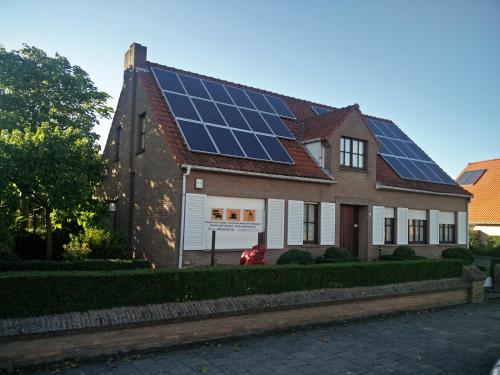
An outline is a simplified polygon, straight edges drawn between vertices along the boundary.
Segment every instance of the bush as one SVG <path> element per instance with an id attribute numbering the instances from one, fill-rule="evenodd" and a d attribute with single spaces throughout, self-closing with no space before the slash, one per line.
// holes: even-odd
<path id="1" fill-rule="evenodd" d="M 330 247 L 328 247 L 325 251 L 323 257 L 329 259 L 348 258 L 352 257 L 350 253 L 347 249 L 334 246 Z"/>
<path id="2" fill-rule="evenodd" d="M 34 260 L 32 261 L 0 261 L 0 272 L 11 271 L 101 271 L 122 270 L 143 269 L 147 269 L 151 268 L 151 262 L 144 260 L 88 260 L 68 262 Z"/>
<path id="3" fill-rule="evenodd" d="M 396 256 L 392 255 L 381 255 L 379 259 L 379 260 L 384 261 L 412 261 L 426 259 L 426 257 L 419 256 L 415 256 L 411 258 L 401 257 Z"/>
<path id="4" fill-rule="evenodd" d="M 5 248 L 4 249 L 0 249 L 0 262 L 5 261 L 18 261 L 19 259 L 16 254 L 12 251 Z"/>
<path id="5" fill-rule="evenodd" d="M 404 245 L 400 245 L 394 250 L 392 255 L 397 258 L 404 259 L 411 259 L 416 257 L 415 251 L 410 247 Z"/>
<path id="6" fill-rule="evenodd" d="M 460 277 L 464 262 L 459 260 L 423 260 L 404 262 L 372 262 L 328 264 L 305 266 L 293 265 L 281 266 L 230 267 L 200 268 L 179 270 L 171 269 L 93 272 L 3 272 L 0 276 L 0 318 L 24 317 L 75 311 L 84 311 L 122 306 L 129 306 L 210 299 L 257 294 L 267 294 L 325 288 L 338 288 L 381 285 L 395 283 L 456 277 Z"/>
<path id="7" fill-rule="evenodd" d="M 116 259 L 124 257 L 123 248 L 123 242 L 120 237 L 113 233 L 109 229 L 102 227 L 86 227 L 82 233 L 70 236 L 71 240 L 68 244 L 64 245 L 63 259 L 68 260 L 80 260 L 89 258 L 96 259 Z"/>
<path id="8" fill-rule="evenodd" d="M 500 264 L 500 258 L 493 258 L 491 259 L 490 268 L 490 275 L 494 282 L 494 269 L 496 264 Z"/>
<path id="9" fill-rule="evenodd" d="M 298 249 L 292 249 L 282 254 L 278 259 L 276 264 L 281 265 L 292 264 L 307 265 L 314 263 L 311 253 Z"/>
<path id="10" fill-rule="evenodd" d="M 472 252 L 468 249 L 461 247 L 454 247 L 443 250 L 441 254 L 442 258 L 451 259 L 461 259 L 465 261 L 470 264 L 473 262 L 473 257 Z"/>

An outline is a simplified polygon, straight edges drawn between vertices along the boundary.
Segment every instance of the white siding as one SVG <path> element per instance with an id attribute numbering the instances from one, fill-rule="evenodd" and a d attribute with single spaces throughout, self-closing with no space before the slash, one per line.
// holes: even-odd
<path id="1" fill-rule="evenodd" d="M 288 245 L 303 245 L 303 223 L 304 205 L 303 201 L 289 200 L 288 203 L 288 232 L 287 241 Z"/>
<path id="2" fill-rule="evenodd" d="M 399 207 L 397 209 L 397 244 L 400 245 L 407 245 L 408 243 L 408 209 Z"/>
<path id="3" fill-rule="evenodd" d="M 185 202 L 186 206 L 185 211 L 185 217 L 184 250 L 203 250 L 207 248 L 205 246 L 206 242 L 206 226 L 205 222 L 207 215 L 207 196 L 200 194 L 193 194 L 187 193 Z"/>
<path id="4" fill-rule="evenodd" d="M 267 229 L 267 249 L 282 249 L 284 246 L 284 200 L 276 199 L 268 199 L 268 206 Z"/>
<path id="5" fill-rule="evenodd" d="M 457 230 L 458 234 L 458 244 L 467 244 L 467 240 L 468 234 L 467 236 L 468 231 L 467 224 L 467 213 L 465 212 L 458 212 L 458 226 Z"/>
<path id="6" fill-rule="evenodd" d="M 320 245 L 335 245 L 335 203 L 322 202 L 320 206 Z"/>
<path id="7" fill-rule="evenodd" d="M 440 212 L 437 210 L 430 210 L 429 213 L 429 244 L 434 245 L 438 244 L 439 242 L 439 222 Z"/>
<path id="8" fill-rule="evenodd" d="M 383 206 L 373 206 L 372 223 L 372 245 L 384 245 L 384 232 L 385 228 L 384 221 L 385 210 Z"/>

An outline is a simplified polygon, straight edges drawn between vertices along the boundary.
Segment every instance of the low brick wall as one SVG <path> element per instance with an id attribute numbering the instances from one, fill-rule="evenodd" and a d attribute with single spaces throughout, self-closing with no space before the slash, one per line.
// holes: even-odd
<path id="1" fill-rule="evenodd" d="M 481 295 L 477 288 L 481 282 L 473 278 L 481 276 L 464 270 L 464 277 L 460 278 L 414 282 L 381 286 L 338 289 L 325 289 L 269 295 L 259 295 L 201 301 L 117 308 L 79 313 L 73 313 L 22 319 L 0 319 L 0 368 L 9 368 L 79 357 L 88 357 L 177 345 L 266 331 L 373 316 L 390 313 L 440 307 L 481 301 Z"/>

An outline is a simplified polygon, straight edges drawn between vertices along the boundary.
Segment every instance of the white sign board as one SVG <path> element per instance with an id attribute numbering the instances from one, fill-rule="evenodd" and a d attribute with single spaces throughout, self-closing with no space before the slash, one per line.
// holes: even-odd
<path id="1" fill-rule="evenodd" d="M 264 225 L 263 220 L 264 214 L 263 210 L 239 208 L 224 208 L 217 207 L 213 208 L 209 208 L 209 220 L 206 221 L 208 231 L 242 232 L 264 232 Z"/>

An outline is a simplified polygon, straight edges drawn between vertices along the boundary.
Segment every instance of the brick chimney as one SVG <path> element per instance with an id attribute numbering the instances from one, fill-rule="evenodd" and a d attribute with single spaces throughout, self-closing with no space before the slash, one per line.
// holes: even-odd
<path id="1" fill-rule="evenodd" d="M 130 69 L 139 68 L 146 69 L 147 47 L 141 45 L 137 43 L 133 43 L 125 54 L 124 65 L 124 70 L 126 71 Z"/>

